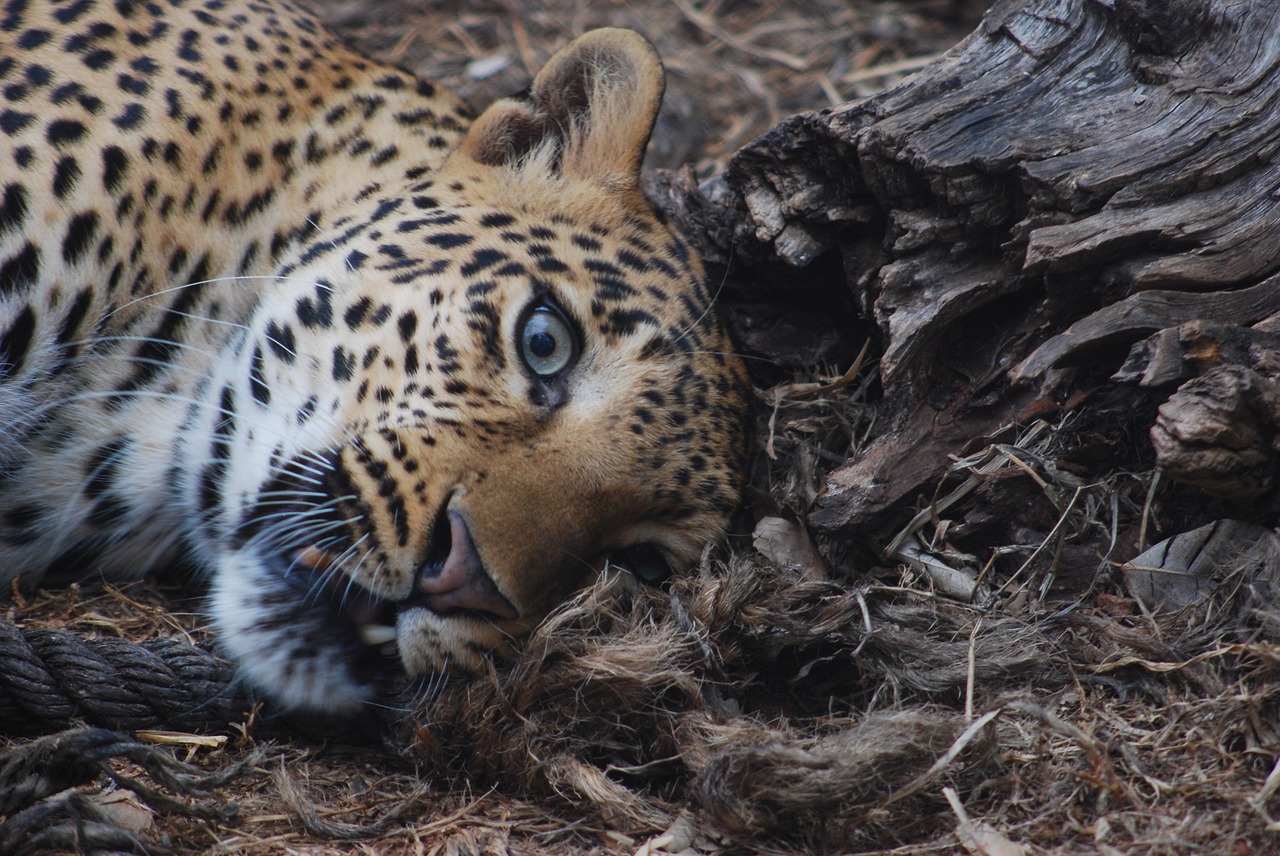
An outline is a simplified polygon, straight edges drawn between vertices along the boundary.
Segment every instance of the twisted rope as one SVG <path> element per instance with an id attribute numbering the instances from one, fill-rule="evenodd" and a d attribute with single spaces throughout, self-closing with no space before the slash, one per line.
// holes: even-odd
<path id="1" fill-rule="evenodd" d="M 100 727 L 129 731 L 161 727 L 189 731 L 217 730 L 242 719 L 250 704 L 247 697 L 236 681 L 234 667 L 211 653 L 173 637 L 138 643 L 117 639 L 85 640 L 70 632 L 53 630 L 21 630 L 9 622 L 0 621 L 0 733 L 19 735 L 43 734 L 64 729 L 81 720 Z"/>

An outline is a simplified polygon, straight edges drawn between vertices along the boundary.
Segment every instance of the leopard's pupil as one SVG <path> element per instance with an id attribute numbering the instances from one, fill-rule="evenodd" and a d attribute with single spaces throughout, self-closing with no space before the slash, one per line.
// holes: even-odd
<path id="1" fill-rule="evenodd" d="M 556 350 L 556 340 L 554 336 L 547 332 L 544 331 L 535 333 L 528 338 L 528 348 L 531 354 L 540 358 L 546 358 L 551 356 Z"/>

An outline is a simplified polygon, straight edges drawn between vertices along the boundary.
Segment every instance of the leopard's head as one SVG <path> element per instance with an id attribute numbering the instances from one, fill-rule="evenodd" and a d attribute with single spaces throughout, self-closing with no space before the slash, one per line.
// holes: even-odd
<path id="1" fill-rule="evenodd" d="M 225 643 L 254 685 L 289 705 L 347 711 L 370 697 L 369 666 L 390 648 L 409 675 L 430 676 L 454 667 L 470 671 L 502 653 L 612 561 L 651 581 L 690 564 L 721 534 L 738 500 L 744 471 L 746 374 L 713 310 L 714 291 L 690 246 L 657 217 L 639 188 L 640 165 L 664 90 L 661 63 L 645 39 L 626 30 L 589 32 L 553 57 L 527 93 L 497 102 L 478 118 L 438 172 L 408 176 L 367 197 L 299 252 L 260 306 L 239 348 L 235 367 L 210 386 L 220 412 L 196 488 L 221 553 L 215 560 L 214 615 Z"/>

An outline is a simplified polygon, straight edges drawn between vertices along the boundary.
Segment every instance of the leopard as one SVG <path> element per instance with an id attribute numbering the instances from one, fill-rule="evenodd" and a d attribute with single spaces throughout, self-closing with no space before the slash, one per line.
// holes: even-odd
<path id="1" fill-rule="evenodd" d="M 604 575 L 655 585 L 695 564 L 728 527 L 743 491 L 749 379 L 717 306 L 717 290 L 696 250 L 645 197 L 641 169 L 666 85 L 663 65 L 652 44 L 633 30 L 588 30 L 550 57 L 525 91 L 497 100 L 477 115 L 445 88 L 357 52 L 291 0 L 5 0 L 0 3 L 0 521 L 0 586 L 8 593 L 93 579 L 133 580 L 176 566 L 194 570 L 213 637 L 250 691 L 283 709 L 344 717 L 378 703 L 384 669 L 422 684 L 483 672 L 513 655 L 541 621 Z"/>

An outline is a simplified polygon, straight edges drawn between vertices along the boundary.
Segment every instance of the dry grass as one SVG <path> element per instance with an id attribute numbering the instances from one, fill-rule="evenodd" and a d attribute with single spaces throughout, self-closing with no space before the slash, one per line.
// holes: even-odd
<path id="1" fill-rule="evenodd" d="M 78 793 L 83 817 L 106 816 L 158 852 L 507 854 L 818 852 L 979 854 L 1269 852 L 1278 848 L 1272 773 L 1280 747 L 1280 618 L 1267 580 L 1234 579 L 1213 598 L 1178 614 L 1146 615 L 1111 575 L 1112 564 L 1177 517 L 1170 494 L 1149 495 L 1145 474 L 1098 473 L 1066 460 L 1074 426 L 1064 423 L 1016 433 L 960 462 L 902 534 L 896 555 L 884 558 L 856 541 L 820 544 L 822 554 L 755 551 L 747 534 L 665 591 L 608 579 L 569 605 L 537 632 L 519 661 L 471 684 L 451 683 L 426 698 L 407 698 L 357 745 L 280 735 L 257 711 L 219 743 L 171 736 L 160 750 L 210 774 L 246 767 L 234 780 L 203 791 L 163 777 L 138 754 Z M 975 21 L 972 5 L 944 2 L 557 2 L 529 7 L 511 0 L 486 0 L 461 9 L 403 3 L 329 2 L 322 12 L 366 48 L 451 85 L 478 103 L 523 86 L 555 45 L 593 25 L 639 25 L 660 47 L 671 71 L 671 99 L 653 158 L 655 166 L 697 160 L 702 173 L 785 114 L 864 94 L 963 36 Z M 763 394 L 753 503 L 758 514 L 802 518 L 827 472 L 856 450 L 869 433 L 871 382 L 815 389 L 825 378 L 807 372 Z M 42 593 L 8 608 L 19 623 L 139 639 L 176 633 L 204 639 L 198 605 L 181 589 L 148 585 Z M 940 565 L 970 580 L 982 608 L 943 597 Z"/>

